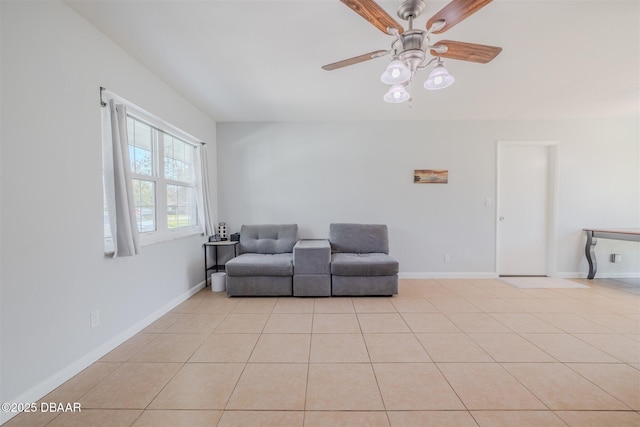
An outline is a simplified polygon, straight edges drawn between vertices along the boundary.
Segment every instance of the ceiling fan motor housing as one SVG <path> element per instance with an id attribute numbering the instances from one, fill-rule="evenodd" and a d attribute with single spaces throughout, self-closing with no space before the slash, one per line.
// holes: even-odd
<path id="1" fill-rule="evenodd" d="M 425 47 L 425 41 L 429 42 L 424 30 L 408 30 L 399 36 L 402 49 L 398 54 L 401 60 L 405 62 L 413 74 L 416 71 L 417 67 L 424 61 L 426 48 Z"/>

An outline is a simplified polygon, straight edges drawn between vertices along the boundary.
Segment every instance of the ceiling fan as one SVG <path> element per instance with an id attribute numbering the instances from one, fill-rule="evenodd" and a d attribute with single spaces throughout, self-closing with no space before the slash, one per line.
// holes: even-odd
<path id="1" fill-rule="evenodd" d="M 413 22 L 425 9 L 425 0 L 405 0 L 397 10 L 398 17 L 409 22 L 407 31 L 373 0 L 340 0 L 384 33 L 396 37 L 389 50 L 378 50 L 323 66 L 324 70 L 330 71 L 391 54 L 391 61 L 381 78 L 382 82 L 391 86 L 384 98 L 385 102 L 400 103 L 410 100 L 410 96 L 405 87 L 412 79 L 416 71 L 423 70 L 434 64 L 434 67 L 424 84 L 425 88 L 431 90 L 442 89 L 451 85 L 454 79 L 443 66 L 442 58 L 454 59 L 479 63 L 486 63 L 494 59 L 503 49 L 499 47 L 447 40 L 441 40 L 431 45 L 430 35 L 443 33 L 485 6 L 493 0 L 453 0 L 427 21 L 426 30 L 413 28 Z M 432 57 L 428 59 L 427 50 Z"/>

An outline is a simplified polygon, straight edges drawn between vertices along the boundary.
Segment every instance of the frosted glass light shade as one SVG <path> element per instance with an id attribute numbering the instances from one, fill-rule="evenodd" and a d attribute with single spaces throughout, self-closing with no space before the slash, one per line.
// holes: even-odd
<path id="1" fill-rule="evenodd" d="M 401 103 L 409 100 L 410 96 L 406 90 L 404 86 L 399 84 L 399 85 L 393 85 L 385 95 L 383 99 L 389 103 Z"/>
<path id="2" fill-rule="evenodd" d="M 431 72 L 424 84 L 424 88 L 430 90 L 436 90 L 443 89 L 451 85 L 456 80 L 446 69 L 442 64 L 443 63 L 439 63 Z"/>
<path id="3" fill-rule="evenodd" d="M 411 72 L 407 66 L 399 59 L 393 59 L 390 63 L 385 70 L 381 76 L 381 81 L 385 84 L 390 85 L 394 85 L 403 83 L 409 80 L 411 76 Z"/>

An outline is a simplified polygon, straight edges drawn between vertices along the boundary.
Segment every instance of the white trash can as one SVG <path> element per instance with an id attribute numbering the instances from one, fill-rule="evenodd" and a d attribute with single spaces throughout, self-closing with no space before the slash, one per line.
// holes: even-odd
<path id="1" fill-rule="evenodd" d="M 211 287 L 213 292 L 220 292 L 225 291 L 226 287 L 226 273 L 224 272 L 216 272 L 211 274 Z"/>

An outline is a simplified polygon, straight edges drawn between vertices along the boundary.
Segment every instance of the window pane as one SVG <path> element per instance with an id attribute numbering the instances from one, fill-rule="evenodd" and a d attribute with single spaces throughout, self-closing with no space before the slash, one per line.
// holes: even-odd
<path id="1" fill-rule="evenodd" d="M 164 151 L 165 173 L 165 178 L 171 180 L 191 183 L 193 180 L 193 146 L 179 139 L 164 133 Z"/>
<path id="2" fill-rule="evenodd" d="M 167 185 L 167 223 L 169 229 L 173 229 L 197 225 L 197 215 L 195 199 L 195 193 L 194 188 L 190 187 L 174 185 Z"/>
<path id="3" fill-rule="evenodd" d="M 132 179 L 134 197 L 135 213 L 138 225 L 138 229 L 140 233 L 155 231 L 156 227 L 155 196 L 155 183 L 151 181 Z"/>
<path id="4" fill-rule="evenodd" d="M 153 131 L 151 127 L 128 116 L 127 120 L 129 152 L 131 168 L 132 173 L 153 176 L 153 140 L 152 135 Z"/>

